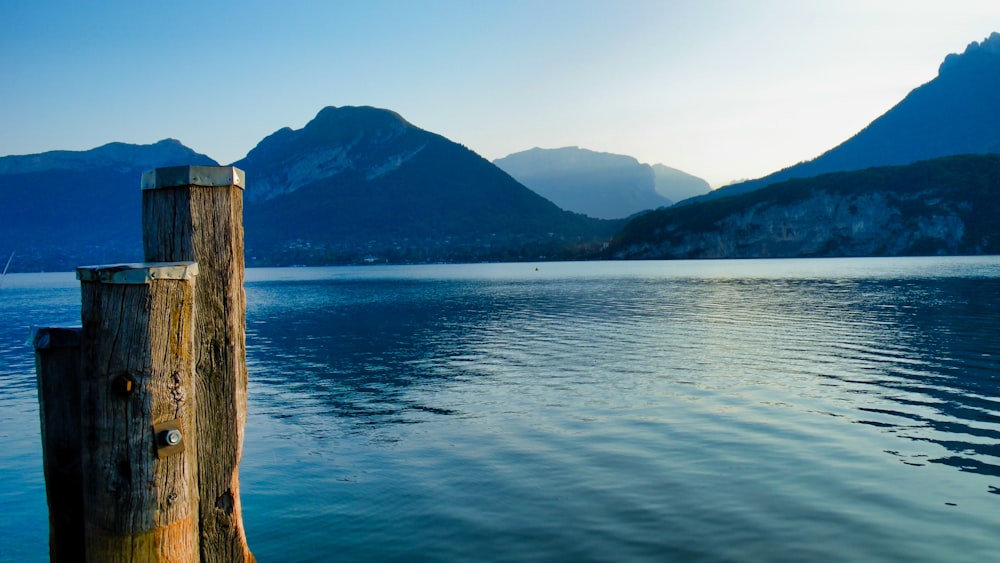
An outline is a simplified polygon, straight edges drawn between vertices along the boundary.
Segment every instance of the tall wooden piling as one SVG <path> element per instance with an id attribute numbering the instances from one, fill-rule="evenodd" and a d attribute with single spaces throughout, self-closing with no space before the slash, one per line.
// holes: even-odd
<path id="1" fill-rule="evenodd" d="M 80 391 L 85 547 L 82 560 L 93 562 L 158 561 L 196 561 L 199 554 L 197 472 L 196 392 L 194 382 L 194 290 L 197 265 L 191 262 L 178 264 L 144 264 L 84 267 L 77 270 L 82 296 L 81 387 Z"/>
<path id="2" fill-rule="evenodd" d="M 142 181 L 144 255 L 147 261 L 196 261 L 199 265 L 199 276 L 195 294 L 196 333 L 195 341 L 198 405 L 199 492 L 200 496 L 201 560 L 207 562 L 252 561 L 242 520 L 238 473 L 246 420 L 247 373 L 245 359 L 245 316 L 243 227 L 242 222 L 244 175 L 242 171 L 233 167 L 182 166 L 156 169 L 144 174 Z"/>
<path id="3" fill-rule="evenodd" d="M 80 327 L 37 327 L 32 329 L 30 340 L 35 350 L 35 358 L 46 494 L 49 511 L 49 549 L 51 563 L 76 563 L 84 551 L 83 501 L 83 489 L 81 461 L 80 402 L 81 357 L 80 353 L 81 331 Z"/>

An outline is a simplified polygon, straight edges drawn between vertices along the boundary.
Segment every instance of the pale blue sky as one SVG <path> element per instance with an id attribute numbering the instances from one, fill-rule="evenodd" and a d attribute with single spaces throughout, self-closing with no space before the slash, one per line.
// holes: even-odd
<path id="1" fill-rule="evenodd" d="M 0 0 L 0 155 L 87 149 L 109 142 L 151 143 L 170 136 L 226 164 L 242 158 L 261 138 L 284 126 L 300 128 L 324 106 L 369 105 L 392 109 L 412 123 L 463 144 L 490 160 L 536 146 L 551 148 L 571 145 L 634 156 L 645 163 L 661 162 L 702 177 L 716 186 L 738 179 L 757 177 L 820 154 L 858 131 L 921 84 L 933 79 L 943 58 L 1000 29 L 1000 3 L 995 0 L 664 0 L 252 1 L 248 2 Z"/>

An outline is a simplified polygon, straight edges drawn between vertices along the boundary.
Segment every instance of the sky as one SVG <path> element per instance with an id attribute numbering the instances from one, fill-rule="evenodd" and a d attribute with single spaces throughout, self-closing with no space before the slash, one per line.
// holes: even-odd
<path id="1" fill-rule="evenodd" d="M 943 58 L 1000 30 L 1000 1 L 988 0 L 401 0 L 94 1 L 0 0 L 0 155 L 30 154 L 54 150 L 85 150 L 115 141 L 145 144 L 172 137 L 226 165 L 241 159 L 264 137 L 283 127 L 301 128 L 325 106 L 367 105 L 393 110 L 418 127 L 447 137 L 491 160 L 527 149 L 571 146 L 632 156 L 648 164 L 662 163 L 706 179 L 713 187 L 760 176 L 815 157 L 847 139 L 936 75 Z"/>

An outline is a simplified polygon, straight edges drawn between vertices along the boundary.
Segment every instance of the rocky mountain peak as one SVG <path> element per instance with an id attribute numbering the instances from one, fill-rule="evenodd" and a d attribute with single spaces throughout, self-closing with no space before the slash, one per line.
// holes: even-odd
<path id="1" fill-rule="evenodd" d="M 395 112 L 367 106 L 329 107 L 324 108 L 301 129 L 282 128 L 264 139 L 242 160 L 234 164 L 246 170 L 255 170 L 254 187 L 246 193 L 247 200 L 255 202 L 269 200 L 284 194 L 292 193 L 312 183 L 343 174 L 355 174 L 371 179 L 394 170 L 424 149 L 418 137 L 432 135 L 412 125 Z"/>
<path id="2" fill-rule="evenodd" d="M 951 72 L 965 68 L 977 69 L 983 65 L 995 65 L 1000 63 L 1000 33 L 994 32 L 981 42 L 971 42 L 962 54 L 953 53 L 946 56 L 939 68 L 939 76 Z"/>

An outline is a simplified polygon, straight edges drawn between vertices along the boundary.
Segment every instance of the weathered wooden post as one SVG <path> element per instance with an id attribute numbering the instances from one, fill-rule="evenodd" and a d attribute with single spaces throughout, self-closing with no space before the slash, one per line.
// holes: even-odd
<path id="1" fill-rule="evenodd" d="M 195 293 L 196 329 L 195 346 L 198 404 L 197 427 L 198 438 L 201 544 L 201 561 L 206 562 L 252 561 L 242 520 L 238 471 L 246 422 L 247 376 L 245 357 L 245 316 L 243 228 L 242 224 L 244 173 L 235 167 L 179 166 L 152 170 L 144 174 L 142 181 L 144 255 L 147 261 L 196 261 L 199 265 L 199 277 Z"/>
<path id="2" fill-rule="evenodd" d="M 80 554 L 84 553 L 83 490 L 81 466 L 80 403 L 81 357 L 80 353 L 81 331 L 80 327 L 34 327 L 29 340 L 34 347 L 43 453 L 43 461 L 50 526 L 49 534 L 50 562 L 57 563 L 79 561 Z"/>
<path id="3" fill-rule="evenodd" d="M 81 388 L 80 392 L 85 546 L 82 559 L 89 562 L 140 561 L 195 561 L 199 553 L 197 471 L 196 393 L 194 383 L 194 292 L 197 263 L 145 264 L 83 267 L 77 270 L 82 296 Z"/>

